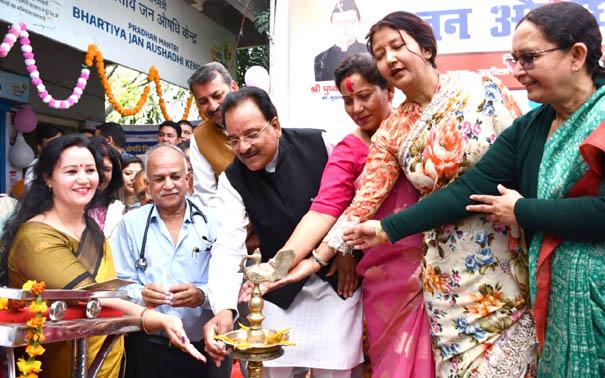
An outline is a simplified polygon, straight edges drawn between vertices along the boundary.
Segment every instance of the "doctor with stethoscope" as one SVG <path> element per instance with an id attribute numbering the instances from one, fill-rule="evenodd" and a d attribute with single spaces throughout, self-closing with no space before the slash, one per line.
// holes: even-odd
<path id="1" fill-rule="evenodd" d="M 131 211 L 125 215 L 112 244 L 112 248 L 118 277 L 136 282 L 126 288 L 131 300 L 164 313 L 179 316 L 190 339 L 195 346 L 203 346 L 202 327 L 212 314 L 207 296 L 208 266 L 216 233 L 216 219 L 210 210 L 186 197 L 189 174 L 184 156 L 180 148 L 170 145 L 158 145 L 146 152 L 146 175 L 149 182 L 149 191 L 154 203 Z M 136 332 L 126 337 L 127 377 L 197 376 L 228 377 L 228 367 L 217 371 L 214 364 L 199 364 L 182 352 L 171 347 L 165 335 Z"/>

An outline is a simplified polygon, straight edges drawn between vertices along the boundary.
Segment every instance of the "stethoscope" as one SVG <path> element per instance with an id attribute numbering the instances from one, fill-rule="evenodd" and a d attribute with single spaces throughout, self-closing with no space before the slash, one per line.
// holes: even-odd
<path id="1" fill-rule="evenodd" d="M 145 257 L 145 253 L 147 236 L 153 211 L 155 209 L 155 205 L 152 205 L 147 218 L 142 241 L 139 257 L 135 264 L 136 268 L 145 271 L 147 267 L 147 260 Z M 208 220 L 206 216 L 191 200 L 187 198 L 186 200 L 189 205 L 190 209 L 190 220 L 194 225 L 195 229 L 195 225 L 194 218 L 196 216 L 201 216 L 207 226 L 208 224 Z M 206 243 L 206 247 L 203 252 L 210 252 L 214 243 L 217 240 L 214 238 L 209 239 L 209 238 L 205 236 L 201 236 L 201 239 Z M 198 247 L 197 246 L 193 250 L 194 253 L 198 253 L 202 251 Z M 208 236 L 210 237 L 210 232 Z"/>

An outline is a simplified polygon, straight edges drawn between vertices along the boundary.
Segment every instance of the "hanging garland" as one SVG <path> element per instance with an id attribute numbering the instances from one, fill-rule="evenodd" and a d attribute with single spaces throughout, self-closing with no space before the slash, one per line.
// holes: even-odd
<path id="1" fill-rule="evenodd" d="M 187 120 L 193 101 L 193 95 L 192 97 L 191 93 L 186 102 L 186 105 L 183 116 L 182 116 L 181 120 Z M 201 117 L 201 114 L 200 115 Z"/>
<path id="2" fill-rule="evenodd" d="M 30 290 L 35 296 L 35 298 L 28 307 L 28 312 L 35 314 L 26 322 L 27 330 L 25 339 L 27 343 L 25 352 L 29 358 L 19 358 L 17 361 L 17 367 L 21 374 L 18 378 L 37 378 L 42 369 L 42 363 L 35 358 L 45 353 L 45 348 L 40 344 L 45 340 L 43 332 L 43 328 L 46 320 L 45 314 L 48 309 L 42 295 L 46 287 L 46 283 L 29 280 L 22 286 L 23 290 Z M 0 298 L 0 310 L 14 312 L 19 312 L 25 305 L 25 301 L 13 300 L 4 298 Z"/>
<path id="3" fill-rule="evenodd" d="M 71 95 L 65 100 L 58 100 L 53 98 L 48 92 L 40 77 L 40 74 L 37 68 L 35 58 L 25 23 L 14 24 L 9 28 L 9 32 L 5 36 L 3 42 L 0 46 L 0 57 L 5 57 L 10 51 L 19 37 L 22 53 L 28 74 L 34 87 L 36 87 L 40 99 L 51 108 L 60 109 L 68 109 L 78 102 L 87 84 L 90 72 L 85 66 L 82 67 L 81 72 L 76 85 L 73 90 Z"/>
<path id="4" fill-rule="evenodd" d="M 134 108 L 124 109 L 115 98 L 106 75 L 104 62 L 102 54 L 95 44 L 88 45 L 88 47 L 85 59 L 86 66 L 93 66 L 93 59 L 96 63 L 97 71 L 101 80 L 102 85 L 107 96 L 114 109 L 123 116 L 131 116 L 137 114 L 147 102 L 150 90 L 150 83 L 145 86 L 142 94 Z M 154 82 L 157 95 L 159 99 L 159 105 L 163 115 L 166 120 L 172 120 L 167 110 L 161 87 L 160 77 L 157 68 L 151 65 L 147 78 L 148 83 Z M 189 114 L 193 97 L 190 95 L 187 101 L 187 105 L 181 119 L 186 120 Z"/>
<path id="5" fill-rule="evenodd" d="M 71 95 L 65 100 L 54 99 L 48 92 L 40 76 L 36 63 L 28 32 L 24 23 L 15 24 L 11 25 L 0 46 L 0 58 L 6 57 L 18 39 L 20 43 L 24 61 L 32 83 L 36 87 L 40 99 L 51 108 L 58 109 L 69 109 L 79 101 L 87 84 L 90 74 L 88 67 L 93 66 L 93 60 L 96 61 L 96 67 L 105 93 L 113 108 L 123 116 L 131 116 L 139 113 L 147 101 L 150 91 L 150 83 L 154 82 L 157 95 L 159 99 L 159 104 L 162 114 L 166 120 L 172 120 L 167 110 L 161 87 L 159 72 L 155 67 L 151 66 L 147 77 L 148 83 L 145 87 L 135 107 L 125 109 L 115 98 L 106 75 L 102 52 L 93 44 L 89 45 L 85 57 L 85 65 L 82 65 L 80 75 Z M 185 109 L 181 120 L 186 120 L 189 115 L 193 99 L 191 94 L 187 100 Z"/>
<path id="6" fill-rule="evenodd" d="M 89 67 L 93 65 L 93 58 L 96 62 L 97 71 L 101 80 L 101 84 L 108 99 L 114 109 L 123 116 L 131 116 L 137 114 L 146 103 L 150 90 L 149 84 L 146 85 L 141 96 L 134 108 L 125 109 L 120 105 L 116 99 L 113 93 L 106 75 L 104 62 L 102 53 L 97 49 L 96 45 L 92 44 L 88 46 L 85 58 L 85 64 Z"/>
<path id="7" fill-rule="evenodd" d="M 149 71 L 148 78 L 149 82 L 153 81 L 155 83 L 156 93 L 159 98 L 159 105 L 165 120 L 170 121 L 172 120 L 167 111 L 161 87 L 160 79 L 159 74 L 157 70 L 154 66 L 151 66 Z"/>

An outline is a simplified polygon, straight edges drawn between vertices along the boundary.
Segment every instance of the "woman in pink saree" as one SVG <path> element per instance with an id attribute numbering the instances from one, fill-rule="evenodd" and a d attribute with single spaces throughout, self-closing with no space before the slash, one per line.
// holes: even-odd
<path id="1" fill-rule="evenodd" d="M 362 297 L 368 344 L 367 353 L 370 359 L 373 376 L 378 378 L 413 377 L 434 377 L 434 366 L 428 320 L 425 311 L 422 293 L 421 270 L 420 266 L 422 235 L 416 234 L 392 244 L 384 244 L 364 251 L 364 255 L 357 267 L 357 274 L 363 278 L 362 287 Z M 391 214 L 398 209 L 403 209 L 415 203 L 418 197 L 417 192 L 405 178 L 400 178 L 389 196 L 374 217 L 380 219 L 381 214 Z"/>
<path id="2" fill-rule="evenodd" d="M 378 247 L 365 252 L 355 271 L 362 279 L 362 297 L 367 336 L 367 354 L 369 358 L 373 377 L 387 378 L 396 377 L 434 377 L 434 365 L 428 321 L 424 310 L 420 272 L 422 235 L 413 235 L 392 245 Z M 283 249 L 293 249 L 296 254 L 292 269 L 286 278 L 271 286 L 269 290 L 308 277 L 323 268 L 328 269 L 328 262 L 321 259 L 314 250 L 354 198 L 357 178 L 361 175 L 368 154 L 371 137 L 392 111 L 391 103 L 392 91 L 378 72 L 370 54 L 356 54 L 346 59 L 335 72 L 336 84 L 342 95 L 346 111 L 359 127 L 335 146 L 323 173 L 320 190 L 309 211 L 298 225 Z M 402 175 L 376 215 L 377 219 L 415 204 L 418 199 L 418 192 Z M 357 286 L 358 279 L 353 269 L 354 261 L 351 255 L 336 255 L 330 268 L 332 272 L 338 271 L 338 292 L 344 298 L 353 296 Z"/>

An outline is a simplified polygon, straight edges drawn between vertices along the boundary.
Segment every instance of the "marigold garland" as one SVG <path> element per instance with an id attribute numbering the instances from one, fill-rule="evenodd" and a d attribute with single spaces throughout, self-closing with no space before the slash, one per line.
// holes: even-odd
<path id="1" fill-rule="evenodd" d="M 97 71 L 101 80 L 102 85 L 110 103 L 112 104 L 113 108 L 123 116 L 131 116 L 138 113 L 147 101 L 150 90 L 150 84 L 146 85 L 140 98 L 135 107 L 128 109 L 124 109 L 117 101 L 114 96 L 106 76 L 105 67 L 101 51 L 93 44 L 88 46 L 85 59 L 85 63 L 88 67 L 93 65 L 93 58 L 96 62 Z M 167 110 L 161 86 L 160 77 L 157 68 L 151 65 L 147 77 L 149 83 L 154 82 L 159 105 L 164 118 L 167 120 L 173 120 Z M 186 120 L 189 114 L 193 98 L 190 94 L 182 119 Z"/>
<path id="2" fill-rule="evenodd" d="M 36 297 L 28 307 L 28 311 L 35 314 L 26 324 L 28 328 L 25 337 L 27 344 L 25 351 L 29 358 L 19 358 L 17 362 L 17 367 L 21 374 L 18 378 L 37 378 L 42 369 L 42 362 L 35 359 L 44 353 L 45 349 L 41 344 L 45 339 L 43 332 L 43 327 L 46 321 L 45 314 L 48 308 L 42 296 L 46 286 L 45 282 L 40 282 L 29 280 L 22 286 L 23 290 L 30 290 Z M 0 310 L 6 310 L 14 312 L 21 310 L 25 305 L 25 301 L 12 300 L 4 298 L 0 298 Z"/>
<path id="3" fill-rule="evenodd" d="M 181 120 L 187 120 L 189 115 L 190 110 L 193 102 L 193 97 L 194 96 L 190 95 L 187 100 L 185 109 L 182 117 Z"/>
<path id="4" fill-rule="evenodd" d="M 165 120 L 170 121 L 172 120 L 167 111 L 165 103 L 163 96 L 159 74 L 157 70 L 154 66 L 151 66 L 149 71 L 148 78 L 149 82 L 153 81 L 155 83 L 156 93 L 159 98 L 159 105 Z"/>
<path id="5" fill-rule="evenodd" d="M 55 100 L 48 92 L 45 87 L 35 64 L 35 57 L 30 43 L 26 25 L 22 22 L 11 25 L 0 46 L 0 58 L 7 56 L 18 39 L 20 43 L 26 68 L 30 76 L 32 83 L 37 89 L 40 99 L 50 107 L 57 109 L 67 109 L 75 105 L 79 100 L 86 86 L 90 72 L 88 68 L 93 65 L 93 60 L 96 60 L 96 68 L 106 95 L 113 108 L 123 116 L 131 116 L 137 114 L 146 103 L 150 92 L 150 82 L 154 82 L 159 101 L 159 105 L 165 120 L 172 120 L 167 110 L 161 87 L 159 72 L 155 67 L 151 66 L 147 78 L 149 83 L 145 87 L 137 103 L 134 107 L 126 109 L 119 104 L 112 91 L 107 78 L 102 53 L 94 44 L 89 45 L 85 57 L 85 63 L 82 67 L 78 82 L 71 95 L 66 100 Z M 191 94 L 187 100 L 186 108 L 180 120 L 187 120 L 191 107 L 193 98 Z"/>
<path id="6" fill-rule="evenodd" d="M 131 116 L 139 112 L 146 102 L 150 91 L 150 87 L 149 84 L 146 85 L 140 98 L 135 107 L 127 109 L 124 108 L 119 104 L 114 95 L 111 88 L 106 75 L 104 61 L 101 51 L 97 49 L 96 45 L 92 44 L 88 46 L 85 58 L 85 65 L 91 67 L 94 59 L 96 62 L 96 67 L 103 87 L 109 101 L 114 109 L 123 116 Z"/>
<path id="7" fill-rule="evenodd" d="M 44 314 L 48 309 L 42 295 L 46 287 L 46 283 L 29 280 L 23 285 L 23 289 L 28 289 L 37 297 L 31 303 L 28 308 L 29 312 L 36 314 L 27 322 L 28 330 L 26 337 L 28 344 L 25 351 L 29 359 L 20 358 L 17 363 L 18 368 L 22 375 L 17 378 L 37 378 L 41 370 L 42 362 L 35 359 L 44 353 L 45 349 L 41 344 L 44 340 L 43 328 L 46 318 Z"/>
<path id="8" fill-rule="evenodd" d="M 363 321 L 362 345 L 363 354 L 365 359 L 363 366 L 363 378 L 371 378 L 372 376 L 371 362 L 368 353 L 369 349 L 369 345 L 367 329 L 367 325 L 365 321 Z"/>

